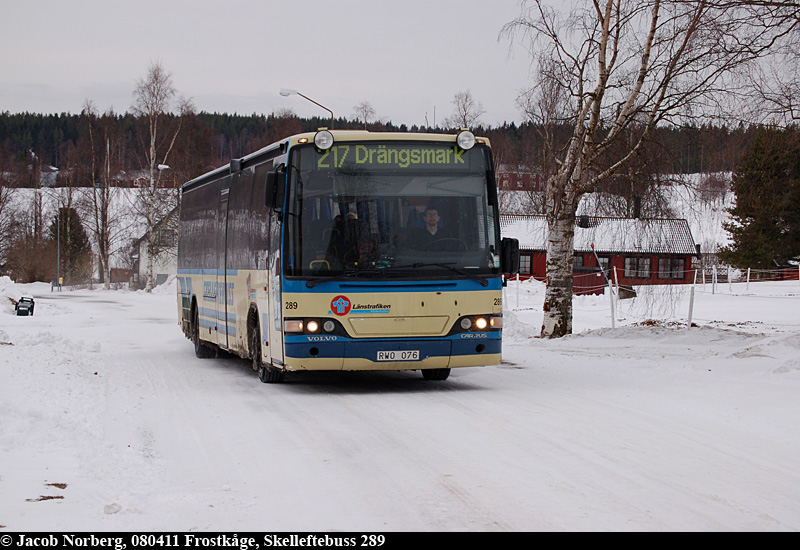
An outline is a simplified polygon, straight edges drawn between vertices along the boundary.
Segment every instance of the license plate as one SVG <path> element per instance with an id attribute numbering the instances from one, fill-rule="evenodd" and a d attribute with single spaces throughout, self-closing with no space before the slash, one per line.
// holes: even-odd
<path id="1" fill-rule="evenodd" d="M 420 359 L 419 354 L 419 350 L 393 350 L 389 351 L 377 351 L 377 361 L 417 361 Z"/>

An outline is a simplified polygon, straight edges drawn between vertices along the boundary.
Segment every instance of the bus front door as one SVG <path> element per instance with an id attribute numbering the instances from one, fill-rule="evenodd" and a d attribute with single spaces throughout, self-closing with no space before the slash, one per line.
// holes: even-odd
<path id="1" fill-rule="evenodd" d="M 270 217 L 268 268 L 268 286 L 269 290 L 268 301 L 268 311 L 264 313 L 262 326 L 268 327 L 269 349 L 270 362 L 276 366 L 283 366 L 283 357 L 282 304 L 280 266 L 280 252 L 281 226 L 277 213 L 271 212 Z"/>

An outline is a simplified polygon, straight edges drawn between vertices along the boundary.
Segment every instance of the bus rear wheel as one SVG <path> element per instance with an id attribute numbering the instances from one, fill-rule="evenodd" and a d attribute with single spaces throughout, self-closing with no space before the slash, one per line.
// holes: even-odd
<path id="1" fill-rule="evenodd" d="M 425 380 L 445 380 L 449 377 L 451 369 L 449 368 L 439 368 L 435 369 L 422 369 L 422 375 Z"/>
<path id="2" fill-rule="evenodd" d="M 251 354 L 253 367 L 258 373 L 259 380 L 263 383 L 278 383 L 282 381 L 284 377 L 284 372 L 270 365 L 266 365 L 262 362 L 261 351 L 261 339 L 260 330 L 257 326 L 253 328 L 251 344 Z"/>
<path id="3" fill-rule="evenodd" d="M 214 350 L 205 344 L 202 343 L 199 336 L 199 316 L 197 308 L 195 306 L 192 310 L 191 332 L 192 336 L 192 342 L 194 346 L 196 357 L 201 358 L 206 358 L 213 357 L 215 354 Z"/>

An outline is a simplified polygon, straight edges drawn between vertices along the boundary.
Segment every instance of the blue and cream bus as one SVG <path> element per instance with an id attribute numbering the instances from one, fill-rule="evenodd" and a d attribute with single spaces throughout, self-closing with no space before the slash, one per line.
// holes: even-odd
<path id="1" fill-rule="evenodd" d="M 220 349 L 250 360 L 263 382 L 280 382 L 286 372 L 313 370 L 420 370 L 425 379 L 446 380 L 452 368 L 498 364 L 501 359 L 502 305 L 502 276 L 519 268 L 517 240 L 501 239 L 493 163 L 489 142 L 464 130 L 455 135 L 323 130 L 292 136 L 186 183 L 181 190 L 178 260 L 178 310 L 181 329 L 193 342 L 197 357 L 210 357 Z"/>

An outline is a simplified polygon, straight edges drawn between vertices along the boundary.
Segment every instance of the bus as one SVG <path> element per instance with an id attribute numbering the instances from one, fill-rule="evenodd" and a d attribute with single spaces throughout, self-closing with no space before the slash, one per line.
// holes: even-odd
<path id="1" fill-rule="evenodd" d="M 425 380 L 445 380 L 453 368 L 500 364 L 501 354 L 503 275 L 517 272 L 520 248 L 516 239 L 501 239 L 493 161 L 489 141 L 465 129 L 455 134 L 396 133 L 322 129 L 289 137 L 188 182 L 181 187 L 178 247 L 178 311 L 180 328 L 193 343 L 196 357 L 211 357 L 221 350 L 250 361 L 262 382 L 280 382 L 287 372 L 326 370 L 419 370 Z"/>

